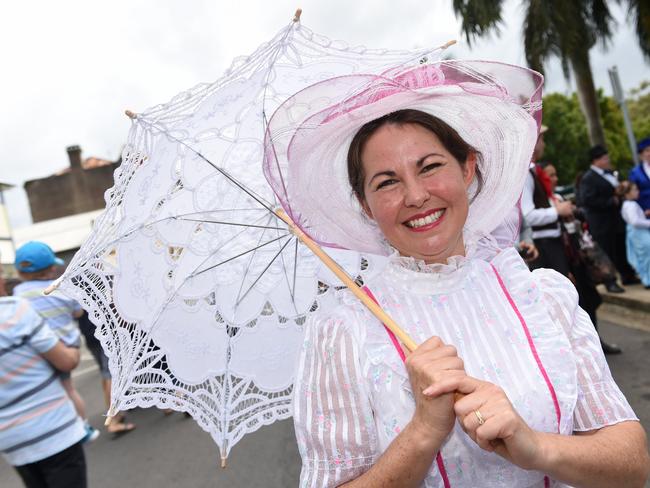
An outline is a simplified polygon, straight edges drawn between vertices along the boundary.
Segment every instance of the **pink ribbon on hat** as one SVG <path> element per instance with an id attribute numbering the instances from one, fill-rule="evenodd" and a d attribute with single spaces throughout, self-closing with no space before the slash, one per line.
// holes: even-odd
<path id="1" fill-rule="evenodd" d="M 378 81 L 362 91 L 340 102 L 321 123 L 326 123 L 351 112 L 364 106 L 378 102 L 385 98 L 408 91 L 421 90 L 438 86 L 457 86 L 465 92 L 483 96 L 489 96 L 505 100 L 513 100 L 503 87 L 495 83 L 491 85 L 458 79 L 451 77 L 438 65 L 427 64 L 393 75 L 392 73 L 386 72 L 379 76 L 373 77 Z M 463 77 L 468 80 L 472 79 L 470 75 Z"/>

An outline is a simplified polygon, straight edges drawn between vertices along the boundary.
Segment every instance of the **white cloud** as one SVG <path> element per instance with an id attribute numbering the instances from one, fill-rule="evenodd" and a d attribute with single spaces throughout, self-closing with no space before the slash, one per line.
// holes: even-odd
<path id="1" fill-rule="evenodd" d="M 0 79 L 0 89 L 4 96 L 0 126 L 1 180 L 20 185 L 26 180 L 45 176 L 67 166 L 66 145 L 81 144 L 85 155 L 116 159 L 131 124 L 123 114 L 125 107 L 138 111 L 168 100 L 177 93 L 198 83 L 217 79 L 235 56 L 249 53 L 291 20 L 296 4 L 285 0 L 224 2 L 203 0 L 114 0 L 110 2 L 71 0 L 60 2 L 41 1 L 5 3 L 0 21 L 0 42 L 3 46 L 3 75 Z M 477 41 L 470 51 L 460 35 L 459 23 L 452 13 L 450 0 L 356 1 L 337 0 L 319 1 L 303 1 L 303 23 L 311 29 L 328 37 L 371 47 L 408 48 L 441 44 L 452 38 L 462 41 L 451 52 L 461 58 L 489 58 L 517 64 L 525 64 L 521 41 L 519 1 L 511 0 L 505 6 L 505 22 L 500 36 Z M 610 91 L 606 68 L 617 63 L 626 89 L 632 88 L 649 75 L 632 31 L 621 8 L 615 7 L 619 28 L 608 54 L 594 49 L 592 60 L 597 84 Z M 22 190 L 11 190 L 6 195 L 11 219 L 16 227 L 28 224 L 29 216 Z M 547 71 L 547 89 L 566 92 L 567 86 L 557 63 L 552 63 Z"/>

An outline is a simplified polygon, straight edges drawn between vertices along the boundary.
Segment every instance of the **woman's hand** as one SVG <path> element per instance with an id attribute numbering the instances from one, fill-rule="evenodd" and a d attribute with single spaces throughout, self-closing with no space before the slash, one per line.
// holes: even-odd
<path id="1" fill-rule="evenodd" d="M 543 452 L 541 439 L 538 433 L 529 427 L 515 410 L 504 391 L 496 385 L 467 376 L 458 382 L 458 391 L 466 395 L 455 403 L 454 409 L 461 425 L 470 438 L 476 442 L 484 450 L 496 453 L 513 463 L 524 469 L 534 469 L 539 465 Z"/>
<path id="2" fill-rule="evenodd" d="M 531 242 L 522 241 L 518 244 L 520 251 L 520 255 L 521 254 L 525 262 L 529 263 L 536 260 L 539 256 L 539 252 L 535 245 Z"/>
<path id="3" fill-rule="evenodd" d="M 452 429 L 456 419 L 454 411 L 454 395 L 455 385 L 465 376 L 463 360 L 458 357 L 456 349 L 452 346 L 444 344 L 440 338 L 434 336 L 423 343 L 406 358 L 406 366 L 415 399 L 416 407 L 411 423 L 417 430 L 433 441 L 442 442 Z"/>

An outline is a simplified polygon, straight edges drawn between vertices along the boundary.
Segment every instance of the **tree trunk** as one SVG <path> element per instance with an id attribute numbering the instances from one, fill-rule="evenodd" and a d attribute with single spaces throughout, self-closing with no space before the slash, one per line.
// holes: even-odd
<path id="1" fill-rule="evenodd" d="M 581 109 L 585 118 L 588 130 L 590 142 L 594 145 L 600 144 L 605 146 L 605 140 L 604 133 L 601 121 L 598 100 L 590 64 L 589 55 L 589 49 L 586 47 L 570 57 L 570 64 L 576 80 L 578 97 Z"/>

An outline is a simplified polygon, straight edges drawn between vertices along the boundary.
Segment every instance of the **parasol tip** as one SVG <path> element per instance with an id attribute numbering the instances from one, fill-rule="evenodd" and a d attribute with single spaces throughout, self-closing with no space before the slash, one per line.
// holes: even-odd
<path id="1" fill-rule="evenodd" d="M 294 15 L 293 22 L 299 22 L 302 13 L 302 9 L 300 8 L 298 8 L 295 13 Z"/>
<path id="2" fill-rule="evenodd" d="M 440 47 L 442 48 L 440 49 L 446 49 L 453 45 L 457 43 L 458 42 L 454 39 L 453 39 L 449 41 Z"/>
<path id="3" fill-rule="evenodd" d="M 224 469 L 226 468 L 227 462 L 227 457 L 225 456 L 221 456 L 221 468 Z"/>
<path id="4" fill-rule="evenodd" d="M 115 407 L 112 404 L 109 408 L 108 412 L 106 413 L 106 417 L 104 425 L 107 426 L 111 423 L 117 412 Z"/>
<path id="5" fill-rule="evenodd" d="M 55 291 L 58 287 L 58 283 L 54 282 L 46 288 L 43 292 L 46 295 L 48 295 Z"/>
<path id="6" fill-rule="evenodd" d="M 132 111 L 127 109 L 126 111 L 125 109 L 125 114 L 132 120 L 137 118 L 137 114 Z"/>
<path id="7" fill-rule="evenodd" d="M 59 278 L 49 285 L 43 292 L 44 295 L 48 295 L 58 289 L 62 280 L 62 277 L 59 277 Z"/>

